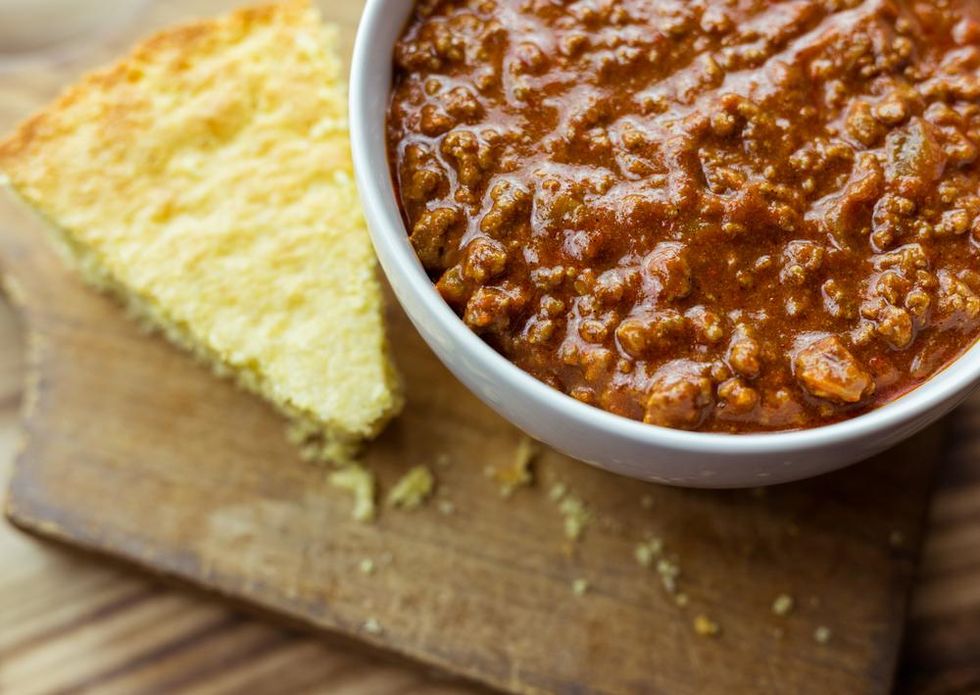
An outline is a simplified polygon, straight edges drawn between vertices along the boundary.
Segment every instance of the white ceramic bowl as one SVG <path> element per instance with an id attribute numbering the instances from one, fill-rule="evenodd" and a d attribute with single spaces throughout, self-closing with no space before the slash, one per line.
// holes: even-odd
<path id="1" fill-rule="evenodd" d="M 350 89 L 350 115 L 353 155 L 359 188 L 376 252 L 398 299 L 417 329 L 446 366 L 483 401 L 531 436 L 571 456 L 626 476 L 678 485 L 721 488 L 765 485 L 800 479 L 837 469 L 882 451 L 918 431 L 956 406 L 980 383 L 980 343 L 916 390 L 874 411 L 840 423 L 807 430 L 769 434 L 735 435 L 686 432 L 641 423 L 588 406 L 545 385 L 506 360 L 468 329 L 438 294 L 412 249 L 396 201 L 386 153 L 384 125 L 389 98 L 394 43 L 403 30 L 413 3 L 409 0 L 368 0 L 358 31 L 353 58 Z"/>

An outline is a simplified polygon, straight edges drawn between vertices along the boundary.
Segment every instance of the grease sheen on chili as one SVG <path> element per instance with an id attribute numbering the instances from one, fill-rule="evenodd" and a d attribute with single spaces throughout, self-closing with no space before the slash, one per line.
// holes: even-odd
<path id="1" fill-rule="evenodd" d="M 970 347 L 980 330 L 980 0 L 578 0 L 428 0 L 419 2 L 395 50 L 395 74 L 387 125 L 390 162 L 411 241 L 440 292 L 471 329 L 525 371 L 580 400 L 624 416 L 671 427 L 730 432 L 794 429 L 825 424 L 865 412 L 913 388 Z"/>

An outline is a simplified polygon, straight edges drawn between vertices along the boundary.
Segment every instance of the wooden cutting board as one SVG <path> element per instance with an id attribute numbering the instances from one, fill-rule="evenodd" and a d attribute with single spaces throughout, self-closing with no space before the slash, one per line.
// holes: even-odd
<path id="1" fill-rule="evenodd" d="M 536 483 L 504 499 L 483 471 L 511 463 L 521 435 L 476 400 L 439 364 L 394 305 L 389 317 L 396 356 L 408 384 L 409 406 L 365 456 L 386 489 L 411 466 L 427 463 L 439 477 L 439 494 L 427 507 L 413 512 L 386 509 L 373 525 L 352 522 L 350 498 L 327 483 L 327 470 L 302 462 L 285 437 L 285 423 L 266 406 L 214 376 L 156 337 L 143 334 L 111 301 L 83 289 L 44 245 L 38 224 L 6 203 L 0 209 L 0 260 L 9 292 L 23 312 L 29 330 L 30 380 L 25 399 L 24 438 L 8 500 L 8 516 L 27 529 L 187 582 L 332 635 L 352 637 L 499 688 L 527 692 L 741 692 L 856 693 L 889 691 L 932 473 L 939 455 L 941 431 L 935 428 L 888 454 L 837 474 L 760 493 L 688 491 L 635 483 L 546 451 L 536 463 Z M 668 555 L 682 568 L 678 586 L 689 602 L 681 607 L 653 569 L 642 567 L 633 556 L 636 545 L 652 536 L 662 538 Z M 579 542 L 565 538 L 562 515 L 548 493 L 559 483 L 584 501 L 592 520 Z M 785 618 L 772 614 L 771 604 L 782 593 L 794 596 L 797 608 Z M 332 3 L 324 12 L 352 26 L 357 7 Z M 704 637 L 693 628 L 698 615 L 718 623 L 720 635 Z M 819 625 L 833 632 L 826 645 L 813 639 Z M 192 3 L 169 3 L 171 14 Z"/>

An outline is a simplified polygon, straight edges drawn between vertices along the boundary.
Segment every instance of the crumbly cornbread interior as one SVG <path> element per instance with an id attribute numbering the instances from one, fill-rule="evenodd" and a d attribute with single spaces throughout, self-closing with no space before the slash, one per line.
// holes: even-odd
<path id="1" fill-rule="evenodd" d="M 291 0 L 169 29 L 148 39 L 117 65 L 89 75 L 0 144 L 0 171 L 12 189 L 48 221 L 61 249 L 89 282 L 120 297 L 136 314 L 249 389 L 269 399 L 298 423 L 303 438 L 314 437 L 324 458 L 346 460 L 363 439 L 374 436 L 403 403 L 385 337 L 382 292 L 353 177 L 347 125 L 346 94 L 334 45 L 337 35 L 305 0 Z"/>

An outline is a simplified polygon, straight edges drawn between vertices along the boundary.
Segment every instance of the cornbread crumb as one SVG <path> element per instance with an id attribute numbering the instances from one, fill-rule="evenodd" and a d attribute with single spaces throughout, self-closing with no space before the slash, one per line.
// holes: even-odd
<path id="1" fill-rule="evenodd" d="M 352 516 L 355 520 L 365 522 L 373 520 L 376 512 L 375 499 L 376 480 L 374 474 L 359 465 L 352 464 L 330 473 L 327 481 L 334 486 L 352 492 L 354 496 L 354 504 Z"/>
<path id="2" fill-rule="evenodd" d="M 663 556 L 664 552 L 663 541 L 658 537 L 652 536 L 638 544 L 634 549 L 634 557 L 638 564 L 646 568 L 654 567 L 660 578 L 665 591 L 670 594 L 676 594 L 678 589 L 678 580 L 681 574 L 681 569 L 675 560 Z M 682 600 L 677 602 L 686 604 L 686 595 Z"/>
<path id="3" fill-rule="evenodd" d="M 456 509 L 455 505 L 451 500 L 445 499 L 440 499 L 437 503 L 437 508 L 440 513 L 447 516 L 455 513 Z"/>
<path id="4" fill-rule="evenodd" d="M 577 578 L 572 583 L 572 590 L 575 595 L 580 596 L 584 595 L 590 588 L 590 583 L 587 579 L 581 578 Z"/>
<path id="5" fill-rule="evenodd" d="M 653 560 L 661 555 L 663 546 L 661 539 L 653 537 L 637 545 L 634 551 L 634 557 L 639 564 L 644 567 L 651 567 L 653 564 Z"/>
<path id="6" fill-rule="evenodd" d="M 664 588 L 668 593 L 672 594 L 677 591 L 677 580 L 681 572 L 679 566 L 674 562 L 665 558 L 661 558 L 657 563 L 656 568 Z"/>
<path id="7" fill-rule="evenodd" d="M 518 487 L 527 486 L 533 483 L 533 474 L 531 466 L 540 451 L 540 445 L 528 436 L 522 435 L 516 447 L 513 459 L 508 465 L 498 467 L 488 466 L 485 470 L 485 474 L 496 481 L 500 486 L 500 492 L 503 497 L 510 497 Z"/>
<path id="8" fill-rule="evenodd" d="M 286 436 L 289 443 L 295 446 L 303 445 L 310 437 L 316 434 L 316 428 L 311 428 L 308 422 L 304 421 L 295 421 L 289 423 L 286 429 Z"/>
<path id="9" fill-rule="evenodd" d="M 787 594 L 779 594 L 774 600 L 771 607 L 772 612 L 776 615 L 783 617 L 788 615 L 794 609 L 795 603 L 793 597 Z"/>
<path id="10" fill-rule="evenodd" d="M 313 462 L 322 459 L 322 448 L 318 442 L 312 441 L 313 442 L 302 443 L 300 444 L 299 453 L 301 460 L 307 462 Z"/>
<path id="11" fill-rule="evenodd" d="M 122 299 L 129 311 L 246 388 L 265 397 L 301 426 L 289 434 L 304 457 L 349 462 L 362 440 L 373 437 L 403 405 L 385 337 L 381 286 L 354 182 L 347 126 L 347 103 L 335 29 L 325 27 L 307 0 L 289 0 L 167 30 L 149 38 L 118 64 L 86 77 L 0 144 L 0 176 L 49 223 L 59 249 L 89 283 Z"/>
<path id="12" fill-rule="evenodd" d="M 700 614 L 694 618 L 693 624 L 695 632 L 701 636 L 708 636 L 713 637 L 719 635 L 721 630 L 719 624 L 703 614 Z"/>
<path id="13" fill-rule="evenodd" d="M 549 489 L 548 498 L 557 505 L 559 512 L 563 518 L 565 537 L 572 541 L 578 541 L 593 518 L 592 515 L 581 498 L 571 494 L 564 483 L 557 482 Z"/>
<path id="14" fill-rule="evenodd" d="M 361 560 L 358 566 L 360 572 L 365 575 L 371 575 L 375 572 L 376 566 L 374 560 L 367 558 Z"/>
<path id="15" fill-rule="evenodd" d="M 383 631 L 380 623 L 377 619 L 373 617 L 369 617 L 365 622 L 363 626 L 364 631 L 368 633 L 368 634 L 377 635 Z"/>
<path id="16" fill-rule="evenodd" d="M 559 503 L 559 510 L 564 519 L 564 531 L 567 538 L 571 540 L 576 540 L 580 539 L 585 529 L 591 520 L 591 515 L 580 498 L 573 496 L 566 496 Z"/>
<path id="17" fill-rule="evenodd" d="M 419 465 L 408 471 L 395 485 L 389 493 L 387 499 L 387 504 L 392 507 L 399 507 L 405 509 L 415 509 L 421 506 L 434 490 L 435 484 L 435 479 L 430 469 L 424 465 Z"/>
<path id="18" fill-rule="evenodd" d="M 818 626 L 815 630 L 813 636 L 815 641 L 820 644 L 827 644 L 830 640 L 832 636 L 832 631 L 827 626 Z"/>

